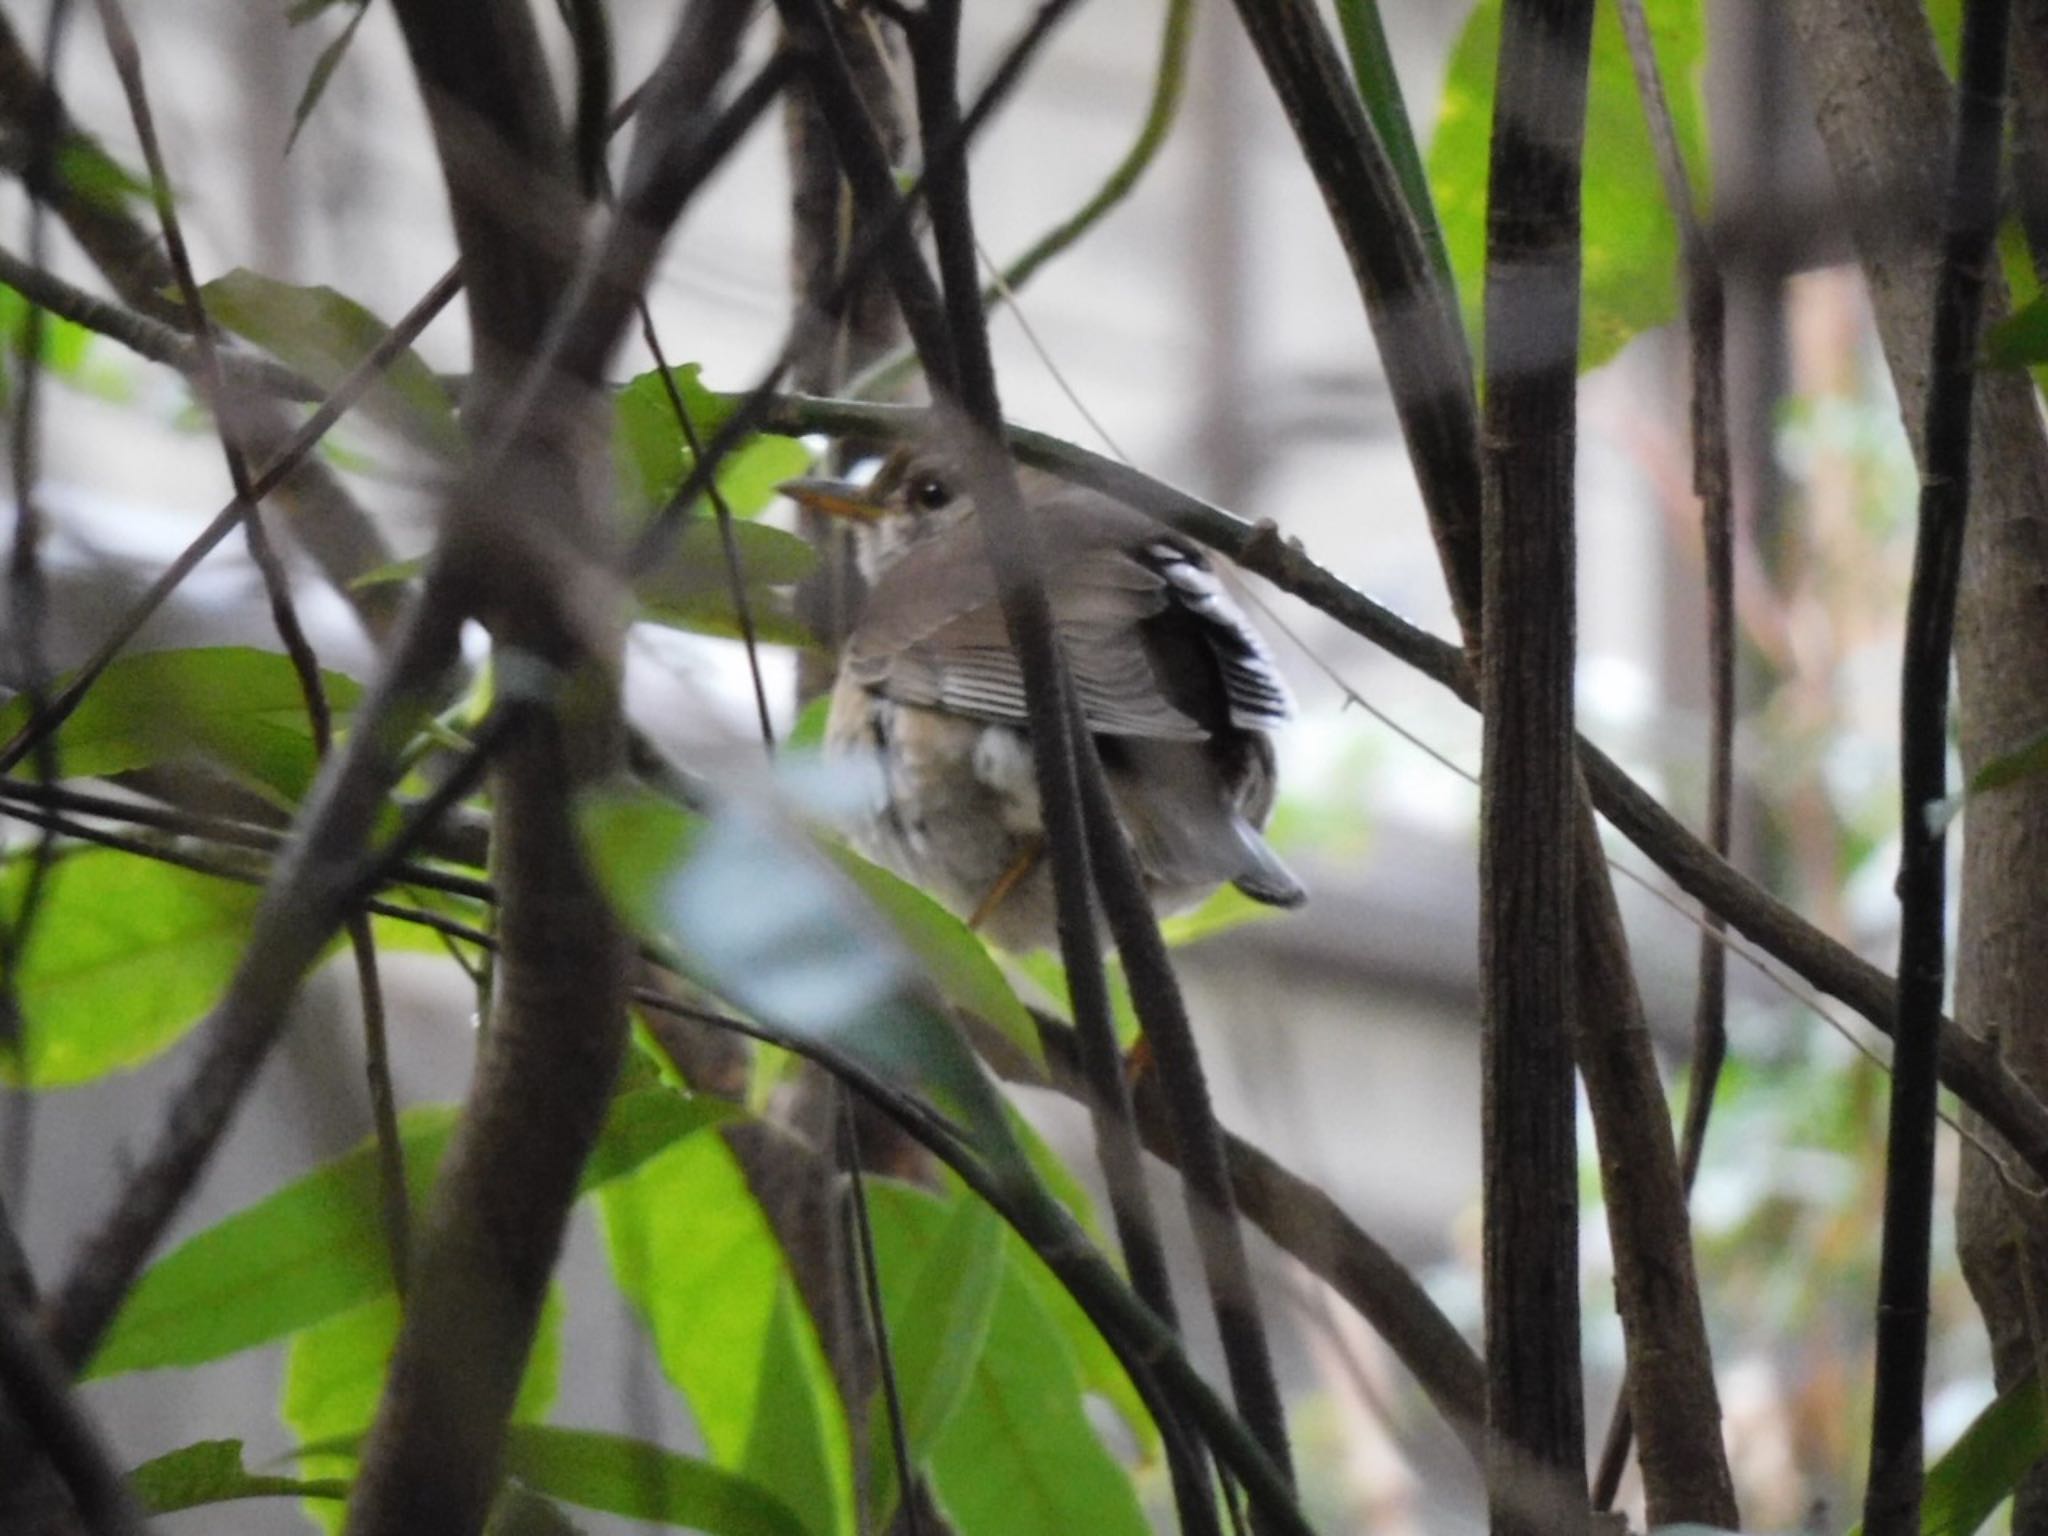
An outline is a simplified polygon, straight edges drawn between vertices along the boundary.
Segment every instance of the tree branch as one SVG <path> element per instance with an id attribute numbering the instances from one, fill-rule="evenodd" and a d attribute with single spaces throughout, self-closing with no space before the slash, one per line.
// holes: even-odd
<path id="1" fill-rule="evenodd" d="M 1578 1281 L 1576 1098 L 1568 1023 L 1579 1007 L 1572 907 L 1577 802 L 1574 763 L 1576 377 L 1581 239 L 1579 189 L 1593 0 L 1506 0 L 1501 27 L 1487 204 L 1485 408 L 1483 426 L 1480 929 L 1484 1262 L 1488 1412 L 1487 1482 L 1491 1530 L 1509 1536 L 1584 1529 L 1587 1517 Z"/>
<path id="2" fill-rule="evenodd" d="M 393 1362 L 349 1516 L 351 1536 L 481 1529 L 496 1489 L 503 1437 L 582 1166 L 596 1140 L 625 1046 L 629 940 L 585 863 L 574 819 L 577 792 L 604 779 L 624 761 L 618 690 L 622 638 L 610 528 L 587 467 L 599 431 L 595 382 L 641 295 L 666 230 L 726 147 L 719 94 L 747 16 L 746 0 L 698 0 L 686 9 L 647 91 L 616 214 L 576 272 L 505 196 L 501 167 L 512 164 L 522 195 L 574 212 L 569 146 L 556 113 L 537 36 L 524 0 L 400 0 L 399 20 L 427 101 L 455 215 L 477 349 L 472 395 L 478 466 L 449 507 L 449 552 L 482 575 L 502 686 L 516 693 L 538 670 L 550 680 L 531 728 L 501 754 L 492 789 L 500 948 L 491 1011 L 467 1110 L 446 1157 Z"/>
<path id="3" fill-rule="evenodd" d="M 1872 1536 L 1911 1536 L 1919 1530 L 1924 1476 L 1923 1430 L 1937 1102 L 1937 1039 L 1946 979 L 1946 835 L 1937 810 L 1947 790 L 1949 671 L 1971 483 L 1971 431 L 1984 291 L 1999 217 L 1999 182 L 2008 72 L 2009 0 L 1970 0 L 1965 8 L 1953 164 L 1946 203 L 1928 374 L 1918 531 L 1905 630 L 1900 725 L 1902 840 L 1898 988 L 1876 1328 L 1875 1389 L 1863 1527 Z"/>
<path id="4" fill-rule="evenodd" d="M 1716 857 L 1729 858 L 1733 797 L 1733 738 L 1736 706 L 1733 505 L 1725 358 L 1725 291 L 1720 265 L 1700 223 L 1642 0 L 1621 0 L 1620 9 L 1634 77 L 1650 131 L 1667 204 L 1678 229 L 1687 297 L 1694 492 L 1701 502 L 1707 621 L 1705 638 L 1710 697 L 1706 841 Z M 1689 1195 L 1697 1174 L 1726 1048 L 1726 924 L 1719 914 L 1707 908 L 1698 951 L 1699 984 L 1679 1156 L 1681 1181 Z M 1593 1481 L 1593 1506 L 1611 1509 L 1634 1434 L 1625 1381 Z"/>

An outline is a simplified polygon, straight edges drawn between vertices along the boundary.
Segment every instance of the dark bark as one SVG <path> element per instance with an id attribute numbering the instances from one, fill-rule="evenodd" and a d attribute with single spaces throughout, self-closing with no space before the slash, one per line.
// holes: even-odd
<path id="1" fill-rule="evenodd" d="M 799 306 L 825 310 L 853 245 L 873 235 L 873 219 L 857 206 L 841 175 L 826 122 L 810 92 L 792 92 L 786 103 L 785 126 L 791 178 L 792 284 Z M 857 616 L 862 595 L 847 529 L 835 520 L 805 508 L 801 532 L 824 555 L 819 567 L 796 591 L 796 612 L 819 639 L 819 648 L 799 656 L 798 696 L 803 701 L 830 690 L 839 647 Z M 888 281 L 873 271 L 847 295 L 839 323 L 793 364 L 792 379 L 799 389 L 831 394 L 900 344 L 904 333 Z M 895 83 L 908 69 L 897 30 L 863 11 L 835 9 L 829 14 L 860 97 L 889 161 L 901 165 L 909 137 Z M 842 471 L 877 449 L 875 443 L 854 438 L 836 443 L 834 468 Z"/>
<path id="2" fill-rule="evenodd" d="M 1919 1529 L 1924 1476 L 1923 1407 L 1926 1374 L 1937 1095 L 1937 1036 L 1946 978 L 1946 838 L 1941 824 L 1929 820 L 1947 791 L 1949 670 L 1971 483 L 1971 433 L 1982 303 L 1998 217 L 2010 9 L 2008 0 L 1971 0 L 1965 9 L 1953 157 L 1934 300 L 1922 449 L 1923 487 L 1904 643 L 1900 726 L 1902 826 L 1898 992 L 1876 1329 L 1876 1376 L 1864 1526 L 1871 1536 L 1910 1536 Z"/>
<path id="3" fill-rule="evenodd" d="M 1576 374 L 1580 260 L 1579 175 L 1593 6 L 1590 0 L 1509 0 L 1503 12 L 1489 174 L 1483 472 L 1480 875 L 1485 1298 L 1488 1417 L 1487 1485 L 1491 1529 L 1500 1536 L 1583 1530 L 1587 1521 L 1578 1277 L 1576 1101 L 1569 1026 L 1578 1006 L 1573 892 L 1579 806 L 1574 757 Z"/>

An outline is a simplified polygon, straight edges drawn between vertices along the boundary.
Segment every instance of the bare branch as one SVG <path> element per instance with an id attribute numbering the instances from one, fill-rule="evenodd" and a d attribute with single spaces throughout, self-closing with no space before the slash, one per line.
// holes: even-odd
<path id="1" fill-rule="evenodd" d="M 1901 690 L 1901 832 L 1899 976 L 1876 1324 L 1875 1388 L 1863 1528 L 1872 1536 L 1910 1536 L 1919 1530 L 1925 1474 L 1923 1428 L 1934 1186 L 1938 1034 L 1947 973 L 1946 824 L 1934 815 L 1947 790 L 1949 672 L 1972 482 L 1972 423 L 1984 294 L 1999 216 L 1999 183 L 2008 72 L 2010 0 L 1969 0 L 1964 13 L 1952 168 L 1945 206 L 1942 255 L 1936 283 L 1924 424 L 1919 522 L 1906 622 Z"/>

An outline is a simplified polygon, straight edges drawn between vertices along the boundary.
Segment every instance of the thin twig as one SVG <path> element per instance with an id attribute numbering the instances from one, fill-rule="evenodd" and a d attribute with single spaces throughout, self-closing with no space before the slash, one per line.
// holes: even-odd
<path id="1" fill-rule="evenodd" d="M 1079 813 L 1075 771 L 1042 589 L 1020 636 L 1014 589 L 1038 563 L 1029 549 L 1022 564 L 992 551 L 1023 665 L 1036 769 L 1041 786 L 1061 951 L 1093 1088 L 1090 1105 L 1119 1238 L 1140 1293 L 1169 1328 L 1173 1320 L 1171 1289 L 1142 1177 L 1092 912 L 1089 854 Z M 785 21 L 795 35 L 805 38 L 821 60 L 815 95 L 872 241 L 890 241 L 886 268 L 898 295 L 898 305 L 935 388 L 946 394 L 956 391 L 955 328 L 949 325 L 944 303 L 907 235 L 903 212 L 885 157 L 861 111 L 858 92 L 822 6 L 784 3 Z M 945 195 L 960 200 L 955 163 L 964 150 L 967 123 L 957 118 L 949 70 L 941 93 L 946 102 L 921 101 L 921 124 L 926 137 L 926 188 L 935 205 Z M 1198 1532 L 1214 1529 L 1214 1505 L 1205 1471 L 1176 1458 L 1171 1465 L 1183 1525 Z M 972 236 L 966 231 L 968 283 L 973 281 Z M 985 530 L 998 524 L 996 516 L 983 517 Z M 1013 477 L 1006 493 L 1015 502 Z"/>
<path id="2" fill-rule="evenodd" d="M 199 564 L 243 521 L 243 500 L 238 496 L 227 504 L 128 609 L 91 657 L 0 752 L 0 775 L 10 771 L 69 718 L 104 671 Z M 249 486 L 258 500 L 278 488 L 340 418 L 349 411 L 461 289 L 452 268 L 334 389 Z"/>
<path id="3" fill-rule="evenodd" d="M 1694 491 L 1702 507 L 1710 707 L 1706 843 L 1724 861 L 1730 856 L 1733 796 L 1733 740 L 1736 700 L 1732 478 L 1726 389 L 1725 290 L 1719 262 L 1701 226 L 1642 0 L 1618 0 L 1637 91 L 1644 107 L 1667 204 L 1679 232 L 1687 295 Z M 1679 1156 L 1681 1179 L 1689 1194 L 1698 1172 L 1726 1048 L 1726 953 L 1724 921 L 1707 910 L 1698 952 L 1699 980 Z M 1632 1443 L 1633 1423 L 1624 1379 L 1594 1478 L 1592 1496 L 1595 1509 L 1611 1509 Z"/>
<path id="4" fill-rule="evenodd" d="M 881 1285 L 851 1092 L 841 1080 L 833 1111 L 838 1130 L 839 1157 L 848 1179 L 848 1223 L 852 1230 L 859 1279 L 872 1340 L 897 1483 L 897 1504 L 907 1536 L 921 1536 L 922 1522 L 917 1484 Z"/>
<path id="5" fill-rule="evenodd" d="M 0 247 L 0 284 L 16 289 L 30 303 L 124 347 L 142 358 L 166 365 L 184 374 L 196 374 L 201 368 L 200 348 L 196 339 L 159 320 L 83 290 L 48 270 L 34 253 L 26 258 Z M 294 401 L 318 402 L 323 392 L 296 372 L 264 357 L 217 350 L 218 362 L 236 391 Z"/>
<path id="6" fill-rule="evenodd" d="M 957 120 L 958 0 L 930 0 L 910 40 L 922 130 L 927 135 L 928 193 L 945 301 L 957 404 L 966 417 L 967 464 L 1007 626 L 1024 676 L 1033 753 L 1054 879 L 1063 959 L 1099 965 L 1088 905 L 1074 888 L 1089 871 L 1129 975 L 1132 995 L 1174 1110 L 1190 1212 L 1238 1410 L 1282 1476 L 1291 1476 L 1286 1424 L 1219 1137 L 1187 1015 L 1151 909 L 1063 666 L 1042 578 L 1043 558 L 1020 498 L 1013 465 L 1000 446 L 1001 415 L 981 300 L 965 158 L 938 159 L 932 152 Z M 1080 805 L 1052 806 L 1077 791 Z"/>
<path id="7" fill-rule="evenodd" d="M 1965 9 L 1952 163 L 1933 311 L 1917 540 L 1907 613 L 1901 686 L 1901 834 L 1899 976 L 1876 1330 L 1875 1384 L 1864 1527 L 1869 1536 L 1907 1536 L 1919 1530 L 1923 1485 L 1923 1421 L 1937 1091 L 1937 1045 L 1946 976 L 1946 824 L 1932 814 L 1947 792 L 1949 672 L 1971 478 L 1975 355 L 1999 209 L 1999 169 L 2008 73 L 2009 0 L 1970 0 Z"/>
<path id="8" fill-rule="evenodd" d="M 48 1326 L 61 1355 L 75 1368 L 88 1359 L 164 1229 L 195 1182 L 285 1021 L 286 1005 L 301 975 L 359 898 L 358 884 L 376 869 L 359 857 L 399 770 L 398 755 L 410 716 L 423 714 L 459 655 L 458 636 L 470 603 L 454 577 L 436 566 L 412 609 L 391 659 L 357 716 L 349 743 L 323 766 L 268 887 L 229 989 L 210 1014 L 199 1061 L 175 1095 L 149 1152 L 126 1183 L 113 1210 L 84 1245 L 50 1307 Z"/>
<path id="9" fill-rule="evenodd" d="M 15 501 L 15 524 L 8 571 L 9 611 L 8 640 L 20 687 L 32 711 L 42 708 L 49 680 L 45 644 L 46 584 L 41 562 L 43 520 L 39 503 L 40 398 L 45 324 L 42 308 L 31 300 L 25 317 L 10 439 L 10 455 Z M 22 1091 L 10 1092 L 4 1161 L 0 1163 L 0 1187 L 18 1195 L 26 1188 L 33 1137 L 33 1099 L 27 1070 L 29 1022 L 19 1007 L 19 972 L 46 895 L 53 848 L 46 834 L 32 847 L 21 897 L 13 913 L 0 914 L 0 1050 L 17 1064 Z M 62 110 L 53 90 L 44 91 L 29 105 L 29 172 L 46 177 L 53 173 Z M 50 0 L 46 19 L 42 73 L 45 80 L 54 79 L 70 12 L 68 0 Z M 33 199 L 27 212 L 27 246 L 33 263 L 42 263 L 47 224 L 42 203 Z M 47 742 L 34 755 L 35 779 L 46 786 L 59 776 L 56 744 Z"/>
<path id="10" fill-rule="evenodd" d="M 994 272 L 983 292 L 983 304 L 991 313 L 1000 303 L 1014 306 L 1016 295 L 1042 268 L 1078 242 L 1131 194 L 1169 137 L 1185 95 L 1187 60 L 1194 27 L 1194 0 L 1167 0 L 1158 61 L 1154 71 L 1152 92 L 1136 138 L 1096 191 L 1072 214 L 1047 231 L 1009 265 Z M 916 363 L 915 349 L 905 347 L 880 358 L 847 383 L 841 392 L 852 399 L 880 399 L 892 394 Z"/>
<path id="11" fill-rule="evenodd" d="M 711 502 L 720 538 L 724 571 L 739 627 L 750 676 L 761 738 L 771 757 L 776 749 L 776 737 L 758 650 L 756 629 L 734 526 L 735 518 L 730 503 L 714 474 L 706 480 L 706 493 Z M 638 307 L 642 334 L 694 465 L 704 455 L 704 444 L 678 387 L 655 328 L 650 308 L 643 299 Z"/>
<path id="12" fill-rule="evenodd" d="M 243 407 L 231 390 L 204 297 L 190 261 L 146 89 L 141 54 L 120 0 L 96 0 L 110 53 L 125 94 L 150 177 L 160 227 L 198 357 L 198 379 L 213 405 L 219 439 L 243 524 L 249 555 L 262 580 L 278 637 L 290 661 L 305 706 L 316 759 L 325 760 L 333 742 L 332 711 L 319 664 L 296 607 L 288 574 L 264 527 L 261 508 L 235 422 Z M 384 1038 L 382 998 L 373 941 L 367 920 L 358 914 L 345 924 L 359 979 L 366 1035 L 365 1059 L 378 1160 L 381 1200 L 394 1280 L 404 1295 L 409 1227 L 403 1154 Z"/>

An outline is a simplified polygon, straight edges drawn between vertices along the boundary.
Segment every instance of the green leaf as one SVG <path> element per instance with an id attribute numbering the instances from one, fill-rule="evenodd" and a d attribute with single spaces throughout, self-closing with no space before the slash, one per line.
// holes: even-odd
<path id="1" fill-rule="evenodd" d="M 647 1326 L 665 1376 L 685 1397 L 712 1460 L 727 1469 L 746 1470 L 797 1512 L 808 1536 L 849 1536 L 853 1528 L 853 1489 L 845 1413 L 810 1317 L 798 1304 L 786 1255 L 723 1136 L 705 1136 L 681 1143 L 600 1191 L 597 1202 L 607 1257 L 616 1283 Z M 775 1425 L 778 1442 L 773 1460 L 760 1465 L 756 1425 Z"/>
<path id="2" fill-rule="evenodd" d="M 368 1142 L 187 1240 L 145 1271 L 85 1375 L 96 1378 L 138 1369 L 199 1364 L 280 1338 L 388 1293 L 391 1284 L 382 1226 L 375 1148 Z M 580 1187 L 586 1192 L 627 1174 L 680 1139 L 731 1116 L 728 1105 L 656 1085 L 617 1097 Z M 450 1105 L 409 1109 L 400 1119 L 410 1202 L 415 1213 L 424 1209 L 457 1115 Z"/>
<path id="3" fill-rule="evenodd" d="M 884 1275 L 884 1297 L 897 1299 L 885 1308 L 911 1466 L 923 1469 L 934 1444 L 966 1398 L 985 1343 L 1004 1266 L 1003 1224 L 992 1209 L 972 1194 L 957 1195 L 936 1236 L 905 1284 L 893 1275 Z M 870 1410 L 870 1485 L 879 1525 L 886 1527 L 900 1497 L 885 1401 L 877 1393 Z"/>
<path id="4" fill-rule="evenodd" d="M 39 363 L 58 378 L 73 379 L 80 374 L 95 339 L 94 333 L 72 321 L 45 310 L 42 318 Z M 12 356 L 21 357 L 27 353 L 29 319 L 32 306 L 19 291 L 0 283 L 0 331 Z"/>
<path id="5" fill-rule="evenodd" d="M 516 1481 L 507 1481 L 501 1485 L 484 1528 L 484 1536 L 581 1536 L 580 1530 L 554 1502 L 528 1489 Z"/>
<path id="6" fill-rule="evenodd" d="M 59 180 L 82 201 L 106 212 L 123 211 L 131 201 L 149 199 L 152 189 L 148 179 L 124 168 L 93 140 L 82 135 L 71 138 L 57 148 L 55 169 Z"/>
<path id="7" fill-rule="evenodd" d="M 349 1484 L 341 1479 L 304 1479 L 252 1474 L 243 1467 L 243 1441 L 228 1439 L 198 1442 L 147 1461 L 127 1474 L 132 1491 L 145 1513 L 160 1514 L 234 1500 L 267 1497 L 297 1497 L 338 1501 L 347 1498 Z"/>
<path id="8" fill-rule="evenodd" d="M 203 286 L 208 313 L 215 321 L 262 348 L 324 390 L 331 390 L 386 339 L 389 328 L 366 308 L 330 287 L 288 285 L 240 267 Z M 402 350 L 364 394 L 359 409 L 373 421 L 435 457 L 452 460 L 461 456 L 465 442 L 450 397 L 424 360 L 410 348 Z"/>
<path id="9" fill-rule="evenodd" d="M 829 692 L 818 695 L 803 706 L 791 728 L 784 736 L 780 744 L 782 752 L 786 754 L 817 752 L 823 747 L 827 721 L 830 712 L 831 696 Z"/>
<path id="10" fill-rule="evenodd" d="M 2048 1451 L 2048 1402 L 2037 1374 L 2015 1384 L 1982 1411 L 1950 1449 L 1929 1467 L 1923 1496 L 1921 1529 L 1924 1536 L 1972 1536 Z"/>
<path id="11" fill-rule="evenodd" d="M 957 1530 L 999 1532 L 1006 1536 L 1064 1536 L 1083 1530 L 1094 1536 L 1144 1536 L 1149 1529 L 1128 1475 L 1106 1449 L 1089 1422 L 1083 1401 L 1084 1386 L 1064 1339 L 1014 1262 L 1004 1266 L 983 1344 L 965 1394 L 933 1447 L 929 1471 L 935 1493 Z M 943 1203 L 923 1192 L 877 1180 L 870 1187 L 878 1260 L 885 1274 L 902 1273 L 936 1250 L 947 1214 Z"/>
<path id="12" fill-rule="evenodd" d="M 580 1536 L 579 1530 L 553 1502 L 515 1482 L 507 1482 L 501 1486 L 484 1529 L 485 1536 Z"/>
<path id="13" fill-rule="evenodd" d="M 1980 768 L 1962 790 L 1928 806 L 1927 815 L 1930 830 L 1937 832 L 1946 828 L 1974 797 L 2002 788 L 2048 769 L 2048 732 L 2043 732 L 2009 752 L 2002 754 Z"/>
<path id="14" fill-rule="evenodd" d="M 1269 920 L 1280 915 L 1279 909 L 1252 899 L 1232 885 L 1223 885 L 1194 909 L 1163 920 L 1161 924 L 1162 936 L 1169 947 L 1178 948 L 1203 942 L 1250 923 Z"/>
<path id="15" fill-rule="evenodd" d="M 844 1438 L 846 1414 L 821 1356 L 810 1353 L 812 1340 L 805 1330 L 805 1310 L 790 1279 L 775 1288 L 774 1304 L 759 1366 L 759 1387 L 744 1447 L 736 1469 L 802 1513 L 802 1526 L 814 1536 L 834 1536 L 845 1528 L 843 1512 L 850 1507 L 852 1493 L 846 1482 L 851 1460 Z"/>
<path id="16" fill-rule="evenodd" d="M 348 584 L 349 590 L 360 591 L 382 586 L 410 582 L 424 574 L 427 563 L 425 556 L 394 561 L 374 568 L 351 579 Z"/>
<path id="17" fill-rule="evenodd" d="M 340 1313 L 296 1334 L 287 1352 L 279 1401 L 280 1419 L 306 1450 L 299 1459 L 303 1472 L 351 1476 L 356 1462 L 356 1446 L 373 1422 L 402 1320 L 398 1300 L 388 1293 L 360 1306 Z M 532 1350 L 513 1410 L 515 1423 L 543 1420 L 558 1393 L 562 1360 L 563 1301 L 559 1288 L 551 1286 L 544 1303 Z M 340 1528 L 342 1511 L 334 1505 L 308 1505 L 307 1516 L 330 1531 Z"/>
<path id="18" fill-rule="evenodd" d="M 1634 335 L 1672 319 L 1679 309 L 1679 249 L 1616 9 L 1602 5 L 1596 15 L 1592 46 L 1582 198 L 1584 237 L 1580 368 L 1587 371 L 1612 357 Z M 1469 335 L 1476 350 L 1482 347 L 1486 193 L 1501 12 L 1500 0 L 1480 0 L 1452 53 L 1428 166 Z M 1707 162 L 1699 79 L 1704 60 L 1704 27 L 1699 0 L 1661 0 L 1646 11 L 1665 81 L 1680 149 L 1697 180 Z"/>
<path id="19" fill-rule="evenodd" d="M 659 568 L 635 577 L 632 586 L 642 605 L 642 617 L 667 626 L 734 639 L 742 634 L 718 526 L 709 517 L 700 517 L 689 526 L 672 554 Z M 782 644 L 808 644 L 811 638 L 807 629 L 793 616 L 787 597 L 772 589 L 802 580 L 816 565 L 817 555 L 805 541 L 790 533 L 758 523 L 735 521 L 731 528 L 757 639 Z"/>
<path id="20" fill-rule="evenodd" d="M 84 1375 L 88 1380 L 139 1369 L 200 1364 L 282 1337 L 388 1292 L 391 1281 L 382 1233 L 374 1147 L 366 1143 L 187 1240 L 146 1270 Z M 425 1199 L 458 1115 L 452 1105 L 411 1108 L 400 1119 L 409 1194 L 416 1209 Z"/>
<path id="21" fill-rule="evenodd" d="M 358 27 L 368 12 L 368 0 L 356 0 L 356 9 L 341 32 L 323 49 L 311 68 L 306 85 L 295 108 L 285 150 L 288 155 L 353 41 Z M 291 19 L 295 24 L 308 18 L 294 14 Z"/>
<path id="22" fill-rule="evenodd" d="M 528 1486 L 565 1502 L 633 1519 L 657 1521 L 716 1536 L 804 1536 L 805 1528 L 788 1507 L 759 1485 L 733 1473 L 638 1440 L 595 1431 L 520 1424 L 508 1432 L 505 1471 Z"/>
<path id="23" fill-rule="evenodd" d="M 1377 0 L 1336 0 L 1335 9 L 1362 103 L 1391 160 L 1416 223 L 1438 271 L 1449 277 L 1443 237 L 1408 111 L 1384 32 Z"/>
<path id="24" fill-rule="evenodd" d="M 1116 1354 L 1057 1276 L 1013 1233 L 1006 1240 L 1009 1257 L 1066 1342 L 1085 1390 L 1116 1410 L 1145 1457 L 1156 1455 L 1160 1444 L 1158 1431 L 1144 1402 Z M 1019 1113 L 1012 1116 L 1038 1181 L 1101 1247 L 1110 1248 L 1103 1227 L 1089 1194 L 1074 1174 Z"/>
<path id="25" fill-rule="evenodd" d="M 980 938 L 962 921 L 916 887 L 841 845 L 831 851 L 845 872 L 915 954 L 927 974 L 950 1001 L 987 1021 L 1039 1068 L 1045 1064 L 1036 1024 Z"/>
<path id="26" fill-rule="evenodd" d="M 618 392 L 615 404 L 613 450 L 620 495 L 629 518 L 636 526 L 665 505 L 679 489 L 695 461 L 658 370 L 635 377 Z M 754 517 L 773 500 L 780 482 L 804 473 L 811 463 L 809 450 L 796 440 L 764 433 L 747 440 L 722 459 L 716 479 L 720 491 L 732 511 L 740 518 Z M 707 443 L 732 412 L 732 403 L 702 387 L 698 365 L 688 364 L 670 370 L 700 444 Z M 708 514 L 708 507 L 699 507 L 696 514 Z"/>
<path id="27" fill-rule="evenodd" d="M 250 647 L 208 647 L 151 652 L 125 657 L 110 664 L 56 734 L 61 774 L 69 778 L 99 777 L 166 762 L 205 761 L 295 803 L 310 784 L 317 764 L 299 681 L 287 656 Z M 337 673 L 323 672 L 323 682 L 338 725 L 344 725 L 362 693 L 358 683 Z M 32 717 L 28 698 L 18 695 L 0 709 L 0 739 L 12 739 Z M 33 772 L 27 762 L 15 771 L 19 777 Z"/>
<path id="28" fill-rule="evenodd" d="M 733 804 L 707 822 L 644 793 L 601 793 L 587 797 L 579 812 L 587 849 L 613 900 L 635 927 L 672 947 L 695 976 L 751 1014 L 790 1033 L 827 1044 L 885 1080 L 924 1093 L 958 1120 L 985 1156 L 1014 1171 L 1023 1166 L 996 1093 L 909 946 L 861 899 L 859 887 L 812 840 L 770 807 Z"/>
<path id="29" fill-rule="evenodd" d="M 1984 364 L 1996 368 L 2025 367 L 2048 364 L 2048 295 L 2037 295 L 2034 299 L 1992 329 L 1984 339 Z"/>
<path id="30" fill-rule="evenodd" d="M 207 1013 L 239 962 L 261 893 L 254 888 L 111 850 L 90 849 L 65 854 L 50 868 L 35 929 L 16 976 L 16 994 L 24 1022 L 24 1057 L 0 1056 L 0 1079 L 41 1090 L 74 1086 L 138 1065 L 172 1045 Z M 29 880 L 30 860 L 20 856 L 0 870 L 0 911 L 18 912 Z"/>

